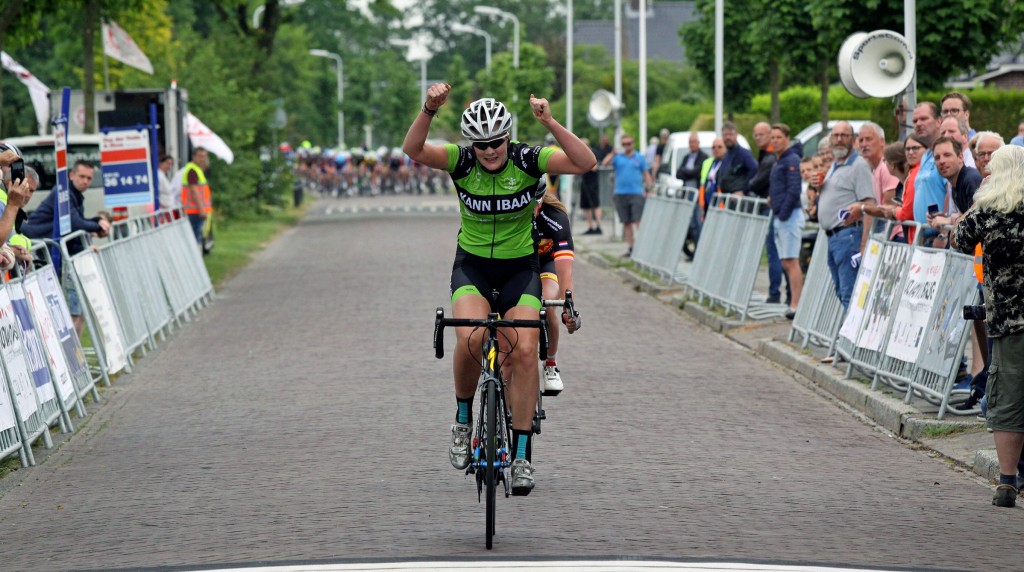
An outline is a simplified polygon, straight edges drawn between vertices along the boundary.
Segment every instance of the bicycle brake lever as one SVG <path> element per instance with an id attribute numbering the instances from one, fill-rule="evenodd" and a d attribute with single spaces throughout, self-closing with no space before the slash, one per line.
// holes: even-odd
<path id="1" fill-rule="evenodd" d="M 443 325 L 444 311 L 442 307 L 438 307 L 436 310 L 433 346 L 435 350 L 435 357 L 438 359 L 442 359 L 444 355 L 443 340 Z"/>

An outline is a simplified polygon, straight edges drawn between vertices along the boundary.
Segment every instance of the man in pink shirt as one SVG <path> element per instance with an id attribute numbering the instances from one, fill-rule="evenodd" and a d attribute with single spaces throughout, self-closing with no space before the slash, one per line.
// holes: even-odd
<path id="1" fill-rule="evenodd" d="M 875 198 L 878 205 L 896 205 L 894 198 L 899 179 L 892 175 L 883 161 L 883 153 L 886 145 L 884 131 L 878 124 L 869 121 L 863 124 L 859 131 L 858 144 L 860 155 L 868 162 L 872 169 L 872 184 Z M 896 224 L 888 237 L 893 240 L 902 240 L 902 228 Z M 878 220 L 878 226 L 873 231 L 879 231 L 884 221 Z"/>

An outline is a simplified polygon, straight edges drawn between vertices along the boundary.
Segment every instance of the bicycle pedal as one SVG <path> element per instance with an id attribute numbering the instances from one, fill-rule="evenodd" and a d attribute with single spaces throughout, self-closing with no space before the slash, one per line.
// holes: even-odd
<path id="1" fill-rule="evenodd" d="M 559 395 L 561 392 L 561 390 L 548 390 L 546 389 L 542 391 L 542 395 L 546 397 L 551 397 Z"/>
<path id="2" fill-rule="evenodd" d="M 545 410 L 541 409 L 538 415 L 538 418 L 542 420 L 546 420 L 547 419 Z"/>

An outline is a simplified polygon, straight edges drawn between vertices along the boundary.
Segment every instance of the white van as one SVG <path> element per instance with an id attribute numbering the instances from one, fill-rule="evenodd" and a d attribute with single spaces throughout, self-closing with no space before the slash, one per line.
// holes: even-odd
<path id="1" fill-rule="evenodd" d="M 808 126 L 799 132 L 793 139 L 800 141 L 803 146 L 803 153 L 805 157 L 813 155 L 817 153 L 819 144 L 823 136 L 827 137 L 836 124 L 842 120 L 832 120 L 828 122 L 828 128 L 826 132 L 822 134 L 821 122 L 816 122 Z M 851 126 L 855 135 L 859 133 L 860 129 L 868 120 L 846 120 Z M 890 133 L 889 141 L 893 140 Z"/>
<path id="2" fill-rule="evenodd" d="M 666 185 L 670 188 L 681 188 L 682 182 L 675 178 L 675 174 L 685 157 L 690 153 L 689 144 L 690 131 L 671 133 L 665 146 L 657 175 L 656 185 Z M 713 131 L 698 131 L 699 147 L 710 157 L 713 140 L 719 136 Z M 751 146 L 742 134 L 738 134 L 737 142 L 740 146 L 749 150 Z"/>
<path id="3" fill-rule="evenodd" d="M 25 210 L 31 211 L 38 207 L 56 185 L 56 161 L 54 147 L 54 137 L 50 135 L 6 138 L 2 141 L 15 145 L 21 151 L 25 164 L 35 169 L 40 176 L 40 184 Z M 91 185 L 83 194 L 85 199 L 84 209 L 87 217 L 95 216 L 98 211 L 103 210 L 104 198 L 102 171 L 100 165 L 100 134 L 82 134 L 68 136 L 68 165 L 69 171 L 77 160 L 86 160 L 92 163 L 96 169 Z"/>

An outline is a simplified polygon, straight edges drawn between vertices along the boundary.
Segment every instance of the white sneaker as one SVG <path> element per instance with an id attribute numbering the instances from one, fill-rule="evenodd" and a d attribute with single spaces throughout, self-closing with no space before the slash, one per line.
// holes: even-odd
<path id="1" fill-rule="evenodd" d="M 459 424 L 457 423 L 452 425 L 452 438 L 449 453 L 450 463 L 457 469 L 464 469 L 468 467 L 470 463 L 470 453 L 469 455 L 471 426 L 466 424 Z"/>
<path id="2" fill-rule="evenodd" d="M 523 458 L 516 458 L 511 464 L 511 492 L 513 496 L 528 496 L 535 486 L 535 482 L 533 474 L 534 470 L 530 462 Z"/>
<path id="3" fill-rule="evenodd" d="M 557 366 L 551 366 L 545 365 L 543 369 L 543 396 L 557 396 L 564 388 Z"/>

